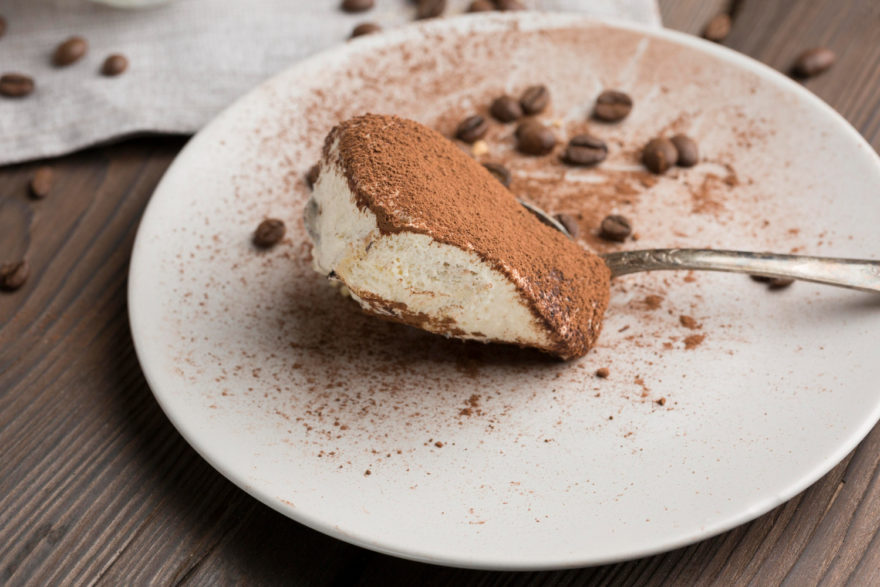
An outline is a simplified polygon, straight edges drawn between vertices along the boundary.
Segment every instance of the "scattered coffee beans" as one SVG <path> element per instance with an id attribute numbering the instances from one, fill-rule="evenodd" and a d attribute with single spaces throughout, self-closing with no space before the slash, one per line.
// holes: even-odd
<path id="1" fill-rule="evenodd" d="M 493 2 L 489 0 L 475 0 L 469 5 L 468 12 L 484 12 L 491 11 L 495 10 L 495 6 Z"/>
<path id="2" fill-rule="evenodd" d="M 549 102 L 550 97 L 548 89 L 543 85 L 536 85 L 528 88 L 524 91 L 520 99 L 520 104 L 524 113 L 531 115 L 539 113 L 546 109 Z"/>
<path id="3" fill-rule="evenodd" d="M 581 134 L 571 138 L 562 156 L 562 160 L 566 163 L 577 166 L 590 166 L 595 165 L 604 160 L 607 155 L 607 145 L 601 139 L 585 134 Z"/>
<path id="4" fill-rule="evenodd" d="M 482 164 L 500 183 L 506 187 L 510 186 L 512 179 L 512 173 L 504 166 L 497 163 L 488 162 Z"/>
<path id="5" fill-rule="evenodd" d="M 489 128 L 488 121 L 481 115 L 472 115 L 461 121 L 456 130 L 456 137 L 464 142 L 471 144 L 485 136 Z"/>
<path id="6" fill-rule="evenodd" d="M 126 71 L 129 63 L 127 58 L 123 55 L 119 54 L 110 54 L 104 61 L 100 72 L 105 76 L 111 77 L 120 75 Z"/>
<path id="7" fill-rule="evenodd" d="M 446 0 L 419 0 L 417 10 L 416 18 L 421 19 L 434 18 L 442 15 L 446 8 Z"/>
<path id="8" fill-rule="evenodd" d="M 495 0 L 496 8 L 500 11 L 516 11 L 525 10 L 525 6 L 518 0 Z"/>
<path id="9" fill-rule="evenodd" d="M 341 4 L 341 9 L 346 12 L 351 13 L 357 13 L 366 11 L 372 9 L 374 6 L 374 0 L 343 0 Z"/>
<path id="10" fill-rule="evenodd" d="M 573 215 L 565 213 L 560 213 L 555 215 L 556 220 L 562 224 L 571 236 L 573 238 L 577 238 L 580 232 L 580 228 L 577 219 Z"/>
<path id="11" fill-rule="evenodd" d="M 601 223 L 599 235 L 603 239 L 615 242 L 622 242 L 632 234 L 632 228 L 629 220 L 623 216 L 619 215 L 610 215 L 605 217 Z"/>
<path id="12" fill-rule="evenodd" d="M 642 154 L 642 162 L 652 173 L 661 174 L 677 163 L 678 154 L 675 146 L 669 139 L 663 138 L 655 138 L 648 142 L 644 148 Z"/>
<path id="13" fill-rule="evenodd" d="M 682 134 L 678 134 L 670 138 L 678 153 L 677 164 L 682 167 L 691 167 L 697 164 L 699 160 L 699 152 L 697 144 L 693 139 L 686 135 Z"/>
<path id="14" fill-rule="evenodd" d="M 539 122 L 534 120 L 528 120 L 519 124 L 516 130 L 517 145 L 517 149 L 524 154 L 537 155 L 543 155 L 552 151 L 556 143 L 556 138 L 552 130 Z"/>
<path id="15" fill-rule="evenodd" d="M 720 43 L 727 37 L 731 29 L 731 20 L 728 14 L 723 13 L 715 16 L 708 22 L 703 32 L 703 37 L 708 40 Z"/>
<path id="16" fill-rule="evenodd" d="M 259 224 L 253 236 L 253 243 L 260 248 L 268 248 L 274 246 L 284 237 L 286 230 L 284 222 L 279 219 L 270 218 L 263 221 Z"/>
<path id="17" fill-rule="evenodd" d="M 518 119 L 523 116 L 523 111 L 519 102 L 511 96 L 503 95 L 493 101 L 490 107 L 490 114 L 496 119 L 501 122 L 510 122 Z"/>
<path id="18" fill-rule="evenodd" d="M 53 182 L 53 170 L 47 166 L 43 166 L 36 170 L 29 184 L 29 189 L 30 195 L 34 198 L 41 199 L 46 197 L 51 190 Z"/>
<path id="19" fill-rule="evenodd" d="M 17 73 L 7 73 L 0 76 L 0 95 L 17 98 L 26 96 L 34 91 L 35 85 L 33 78 L 23 74 Z"/>
<path id="20" fill-rule="evenodd" d="M 615 90 L 605 90 L 597 98 L 594 109 L 594 118 L 608 122 L 617 122 L 627 117 L 631 111 L 634 103 L 628 94 Z"/>
<path id="21" fill-rule="evenodd" d="M 836 59 L 836 55 L 829 49 L 822 47 L 807 50 L 800 55 L 796 60 L 793 66 L 793 72 L 797 77 L 806 78 L 815 76 L 829 69 L 834 63 Z"/>
<path id="22" fill-rule="evenodd" d="M 66 66 L 72 64 L 82 58 L 88 52 L 88 43 L 83 37 L 75 36 L 68 39 L 56 47 L 52 60 L 53 64 L 57 66 Z"/>
<path id="23" fill-rule="evenodd" d="M 28 279 L 30 271 L 29 263 L 25 260 L 0 265 L 0 289 L 7 291 L 13 291 L 19 289 Z"/>
<path id="24" fill-rule="evenodd" d="M 320 164 L 314 164 L 308 171 L 305 177 L 307 185 L 311 189 L 313 189 L 316 182 L 320 173 Z"/>

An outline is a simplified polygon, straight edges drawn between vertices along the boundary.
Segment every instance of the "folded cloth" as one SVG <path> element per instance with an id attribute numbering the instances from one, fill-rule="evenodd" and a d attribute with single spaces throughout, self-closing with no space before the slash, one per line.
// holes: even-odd
<path id="1" fill-rule="evenodd" d="M 234 100 L 261 81 L 305 57 L 346 40 L 357 23 L 372 21 L 387 29 L 413 21 L 416 4 L 410 0 L 377 0 L 372 10 L 357 14 L 344 13 L 338 0 L 171 0 L 163 5 L 137 10 L 122 10 L 86 0 L 5 0 L 0 6 L 0 15 L 8 22 L 6 33 L 0 39 L 0 73 L 21 72 L 35 79 L 36 90 L 25 98 L 0 97 L 0 165 L 62 154 L 84 147 L 138 133 L 193 133 Z M 529 9 L 578 12 L 602 18 L 624 19 L 657 26 L 661 23 L 655 0 L 521 0 Z M 75 34 L 88 40 L 88 54 L 70 66 L 56 68 L 50 61 L 57 45 Z M 130 64 L 126 72 L 114 78 L 100 75 L 104 58 L 117 52 L 127 57 Z M 445 15 L 465 13 L 470 0 L 450 0 Z"/>

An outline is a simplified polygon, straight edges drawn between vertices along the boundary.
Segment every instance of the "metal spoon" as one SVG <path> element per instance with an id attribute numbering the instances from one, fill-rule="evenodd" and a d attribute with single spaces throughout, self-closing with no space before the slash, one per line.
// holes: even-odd
<path id="1" fill-rule="evenodd" d="M 703 270 L 733 272 L 775 278 L 788 278 L 831 285 L 869 292 L 880 293 L 880 261 L 832 258 L 795 255 L 704 249 L 651 249 L 608 253 L 600 255 L 611 270 L 612 277 L 643 271 L 668 270 Z M 564 226 L 541 209 L 523 200 L 517 200 L 544 223 L 572 238 Z"/>

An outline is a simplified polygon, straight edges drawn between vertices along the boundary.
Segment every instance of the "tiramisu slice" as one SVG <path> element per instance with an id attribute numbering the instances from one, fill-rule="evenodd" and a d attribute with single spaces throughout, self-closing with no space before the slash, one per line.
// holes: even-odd
<path id="1" fill-rule="evenodd" d="M 313 242 L 314 269 L 344 284 L 366 312 L 451 337 L 509 343 L 537 348 L 568 359 L 584 355 L 596 341 L 609 296 L 610 272 L 601 259 L 533 217 L 487 170 L 438 133 L 415 122 L 393 116 L 365 115 L 347 121 L 334 128 L 326 139 L 318 178 L 306 210 L 306 224 Z"/>

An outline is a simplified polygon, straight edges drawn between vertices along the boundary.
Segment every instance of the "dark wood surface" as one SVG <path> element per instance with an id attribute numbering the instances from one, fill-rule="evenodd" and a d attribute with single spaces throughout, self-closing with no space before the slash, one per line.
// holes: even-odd
<path id="1" fill-rule="evenodd" d="M 609 566 L 556 572 L 496 573 L 443 568 L 394 559 L 323 536 L 281 516 L 243 493 L 211 468 L 180 437 L 154 402 L 134 355 L 126 314 L 126 272 L 137 225 L 150 194 L 185 140 L 181 138 L 143 138 L 51 160 L 57 178 L 51 195 L 42 202 L 28 199 L 26 185 L 39 162 L 0 169 L 0 263 L 26 256 L 32 265 L 32 277 L 20 291 L 0 295 L 0 584 L 288 584 L 523 585 L 707 583 L 880 584 L 880 427 L 874 429 L 851 455 L 805 492 L 757 520 L 709 540 L 665 554 Z M 880 147 L 880 4 L 872 0 L 746 0 L 733 3 L 734 27 L 725 44 L 785 72 L 799 51 L 819 44 L 833 48 L 839 61 L 829 72 L 805 84 L 849 120 L 875 148 Z M 698 34 L 710 16 L 729 5 L 722 1 L 661 0 L 666 26 Z"/>

